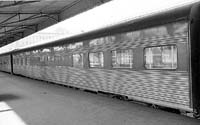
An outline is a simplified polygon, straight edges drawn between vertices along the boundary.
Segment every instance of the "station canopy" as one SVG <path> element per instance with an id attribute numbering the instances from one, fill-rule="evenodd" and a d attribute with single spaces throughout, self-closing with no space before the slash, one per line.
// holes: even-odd
<path id="1" fill-rule="evenodd" d="M 104 28 L 113 26 L 117 24 L 121 24 L 128 21 L 142 18 L 161 13 L 178 8 L 184 6 L 199 2 L 199 0 L 113 0 L 109 2 L 82 13 L 51 26 L 35 33 L 12 43 L 7 45 L 0 48 L 0 54 L 3 54 L 11 52 L 39 46 L 50 44 L 61 40 L 65 40 L 69 38 L 92 32 Z"/>
<path id="2" fill-rule="evenodd" d="M 8 43 L 13 42 L 15 38 L 23 38 L 24 34 L 24 31 L 28 31 L 28 33 L 36 32 L 38 29 L 37 27 L 39 23 L 40 23 L 47 20 L 48 19 L 51 23 L 55 23 L 59 21 L 59 14 L 65 10 L 70 10 L 72 7 L 81 5 L 81 0 L 0 0 L 0 46 L 2 46 Z M 66 16 L 71 16 L 75 13 L 70 13 Z"/>

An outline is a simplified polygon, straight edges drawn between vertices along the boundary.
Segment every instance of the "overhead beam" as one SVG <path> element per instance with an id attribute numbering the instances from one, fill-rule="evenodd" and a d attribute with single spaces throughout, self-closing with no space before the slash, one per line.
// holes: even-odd
<path id="1" fill-rule="evenodd" d="M 19 0 L 21 1 L 16 1 L 14 0 L 13 3 L 2 5 L 1 4 L 0 8 L 4 8 L 8 7 L 21 5 L 31 3 L 40 2 L 42 0 L 35 0 L 25 1 Z M 12 2 L 12 1 L 11 0 L 11 2 Z"/>
<path id="2" fill-rule="evenodd" d="M 24 32 L 20 32 L 13 34 L 13 35 L 19 38 L 23 38 L 24 36 Z M 11 37 L 6 38 L 9 39 Z"/>
<path id="3" fill-rule="evenodd" d="M 45 13 L 44 17 L 46 17 L 57 22 L 59 22 L 59 19 L 57 19 L 49 15 L 46 15 Z"/>
<path id="4" fill-rule="evenodd" d="M 59 13 L 60 13 L 65 10 L 69 9 L 81 2 L 81 0 L 77 0 L 75 1 L 70 4 L 66 6 L 61 9 L 60 9 Z"/>
<path id="5" fill-rule="evenodd" d="M 19 14 L 15 14 L 10 17 L 6 19 L 1 22 L 0 21 L 0 25 L 4 23 L 17 16 Z"/>
<path id="6" fill-rule="evenodd" d="M 11 38 L 14 38 L 14 36 L 19 38 L 23 38 L 24 36 L 24 32 L 19 32 L 15 33 L 9 32 L 11 33 L 7 33 L 6 36 L 5 38 L 5 36 L 0 38 L 1 40 L 2 41 L 7 40 Z M 12 36 L 11 37 L 11 35 L 12 35 Z M 13 41 L 12 40 L 12 42 L 13 42 Z M 0 41 L 0 43 L 1 43 L 1 42 Z"/>
<path id="7" fill-rule="evenodd" d="M 14 28 L 10 30 L 4 32 L 0 32 L 0 36 L 2 34 L 3 34 L 5 35 L 1 36 L 0 37 L 0 39 L 4 39 L 2 40 L 7 39 L 10 37 L 12 36 L 10 35 L 14 36 L 12 35 L 17 36 L 20 38 L 23 38 L 24 34 L 25 33 L 23 31 L 19 32 L 19 30 L 27 29 L 31 30 L 35 32 L 37 30 L 31 27 L 17 27 L 15 28 Z M 16 35 L 19 33 L 23 34 L 22 36 Z M 36 28 L 36 25 L 35 26 Z"/>
<path id="8" fill-rule="evenodd" d="M 5 26 L 10 24 L 17 23 L 29 20 L 34 19 L 36 19 L 34 18 L 38 15 L 34 15 L 30 16 L 27 18 L 21 20 L 15 21 L 10 22 L 2 24 Z M 37 18 L 38 18 L 38 17 L 37 16 Z M 1 25 L 0 24 L 0 26 L 1 26 Z"/>
<path id="9" fill-rule="evenodd" d="M 55 15 L 59 14 L 59 12 L 48 12 L 50 13 L 46 12 L 45 13 L 41 12 L 19 12 L 13 11 L 15 12 L 11 11 L 7 11 L 3 12 L 5 11 L 0 11 L 0 14 L 4 15 L 13 14 L 29 14 L 27 15 L 34 14 L 39 14 L 43 13 L 41 14 Z"/>
<path id="10" fill-rule="evenodd" d="M 0 25 L 0 29 L 2 27 L 12 27 L 25 26 L 29 26 L 30 27 L 31 26 L 35 26 L 37 24 L 26 24 L 28 25 L 24 24 L 26 25 L 22 24 L 24 25 Z"/>
<path id="11" fill-rule="evenodd" d="M 12 33 L 18 30 L 22 29 L 24 28 L 18 28 L 20 27 L 16 28 L 13 28 L 13 29 L 2 32 L 0 32 L 0 34 L 7 34 Z"/>
<path id="12" fill-rule="evenodd" d="M 0 32 L 0 34 L 7 34 L 12 33 L 18 30 L 25 29 L 29 29 L 35 31 L 35 29 L 28 27 L 17 27 L 13 28 L 13 29 L 2 32 Z"/>
<path id="13" fill-rule="evenodd" d="M 5 26 L 11 24 L 22 22 L 24 21 L 36 19 L 45 17 L 50 18 L 54 20 L 56 20 L 56 19 L 46 14 L 42 14 L 38 15 L 34 14 L 36 15 L 32 15 L 24 19 L 18 20 L 20 21 L 15 21 L 2 24 L 2 25 L 0 23 L 0 27 L 3 25 Z"/>

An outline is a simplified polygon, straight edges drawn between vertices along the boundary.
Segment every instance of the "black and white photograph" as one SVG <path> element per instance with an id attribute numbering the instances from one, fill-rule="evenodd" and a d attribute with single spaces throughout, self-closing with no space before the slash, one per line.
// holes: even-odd
<path id="1" fill-rule="evenodd" d="M 0 0 L 0 125 L 200 125 L 200 0 Z"/>

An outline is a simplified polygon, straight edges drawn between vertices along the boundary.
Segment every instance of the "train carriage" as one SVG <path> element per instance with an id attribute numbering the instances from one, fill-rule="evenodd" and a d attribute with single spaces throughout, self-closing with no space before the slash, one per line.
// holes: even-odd
<path id="1" fill-rule="evenodd" d="M 7 72 L 11 72 L 11 67 L 12 69 L 11 65 L 11 61 L 10 57 L 11 59 L 10 55 L 3 55 L 5 56 L 1 56 L 0 59 L 0 67 L 1 71 Z"/>
<path id="2" fill-rule="evenodd" d="M 131 18 L 120 20 L 115 24 L 111 21 L 112 25 L 107 25 L 101 28 L 97 25 L 97 29 L 82 31 L 73 33 L 69 33 L 69 29 L 64 37 L 57 34 L 57 38 L 51 36 L 47 37 L 41 32 L 48 32 L 44 30 L 14 43 L 0 48 L 1 57 L 0 58 L 0 70 L 18 74 L 32 78 L 48 81 L 98 92 L 98 91 L 116 94 L 128 97 L 128 98 L 144 102 L 172 108 L 192 112 L 197 116 L 200 114 L 200 88 L 198 75 L 200 71 L 199 62 L 199 31 L 200 19 L 199 15 L 200 5 L 197 1 L 187 0 L 192 3 L 186 3 L 169 8 L 164 11 L 159 12 L 137 18 Z M 73 22 L 77 18 L 96 12 L 100 8 L 104 8 L 100 6 L 89 11 L 84 14 L 70 18 Z M 109 8 L 116 2 L 113 1 L 101 6 Z M 54 30 L 64 26 L 59 24 L 48 28 Z M 37 35 L 41 35 L 45 38 L 39 39 L 40 43 L 33 43 L 38 40 Z M 26 43 L 16 46 L 19 42 Z"/>

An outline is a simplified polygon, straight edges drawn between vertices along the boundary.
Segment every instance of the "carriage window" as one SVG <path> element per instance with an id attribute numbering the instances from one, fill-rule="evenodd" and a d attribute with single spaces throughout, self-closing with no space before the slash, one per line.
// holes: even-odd
<path id="1" fill-rule="evenodd" d="M 132 68 L 133 60 L 133 54 L 132 50 L 115 50 L 117 51 L 112 51 L 112 64 L 113 68 Z"/>
<path id="2" fill-rule="evenodd" d="M 27 65 L 27 57 L 24 57 L 24 65 Z"/>
<path id="3" fill-rule="evenodd" d="M 20 64 L 22 67 L 23 63 L 23 58 L 20 58 Z"/>
<path id="4" fill-rule="evenodd" d="M 57 66 L 64 66 L 64 57 L 61 55 L 57 55 L 53 57 L 52 55 L 52 62 L 54 59 L 54 64 Z"/>
<path id="5" fill-rule="evenodd" d="M 93 53 L 89 53 L 89 61 L 90 67 L 103 67 L 104 66 L 103 62 L 104 64 L 103 56 L 103 52 L 97 52 Z"/>
<path id="6" fill-rule="evenodd" d="M 71 50 L 75 49 L 79 49 L 79 48 L 83 47 L 83 42 L 79 42 L 77 43 L 69 44 L 67 47 L 67 49 Z"/>
<path id="7" fill-rule="evenodd" d="M 93 46 L 102 45 L 104 43 L 104 39 L 102 38 L 96 38 L 98 39 L 94 39 L 89 42 L 89 46 L 92 47 Z"/>
<path id="8" fill-rule="evenodd" d="M 53 47 L 53 48 L 55 52 L 60 52 L 65 50 L 64 46 L 55 46 L 57 47 Z"/>
<path id="9" fill-rule="evenodd" d="M 30 57 L 27 57 L 27 65 L 30 65 Z"/>
<path id="10" fill-rule="evenodd" d="M 145 48 L 144 52 L 145 56 L 145 67 L 148 69 L 176 69 L 177 67 L 177 47 L 172 45 L 173 46 L 167 46 L 153 47 Z"/>
<path id="11" fill-rule="evenodd" d="M 56 56 L 55 55 L 53 59 L 56 64 L 57 64 L 62 60 L 60 59 L 61 57 L 57 55 Z"/>
<path id="12" fill-rule="evenodd" d="M 83 54 L 82 53 L 80 54 L 73 54 L 72 59 L 73 57 L 73 67 L 77 67 L 82 68 L 83 66 Z"/>

